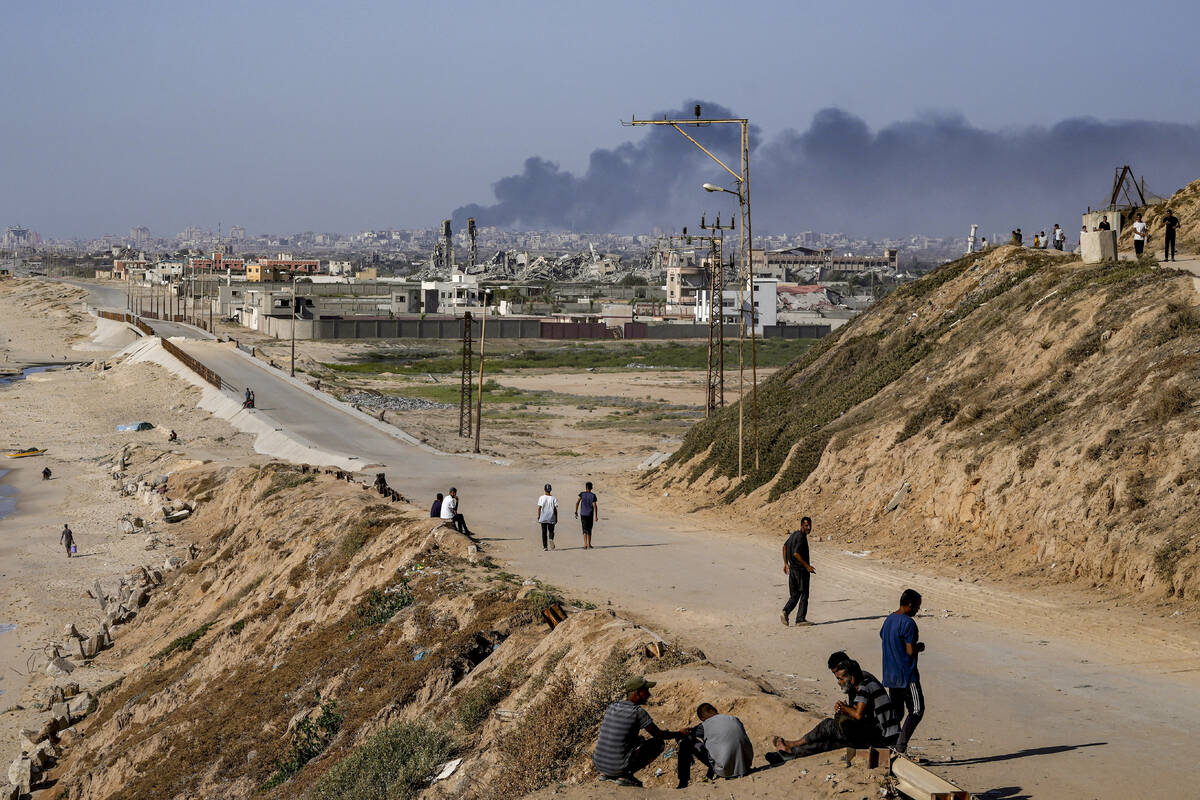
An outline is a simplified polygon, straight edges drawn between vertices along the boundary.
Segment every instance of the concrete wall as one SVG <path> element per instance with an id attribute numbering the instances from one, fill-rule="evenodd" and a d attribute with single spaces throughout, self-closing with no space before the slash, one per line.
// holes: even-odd
<path id="1" fill-rule="evenodd" d="M 1096 231 L 1081 233 L 1081 255 L 1084 263 L 1100 263 L 1117 260 L 1117 230 L 1108 231 Z"/>

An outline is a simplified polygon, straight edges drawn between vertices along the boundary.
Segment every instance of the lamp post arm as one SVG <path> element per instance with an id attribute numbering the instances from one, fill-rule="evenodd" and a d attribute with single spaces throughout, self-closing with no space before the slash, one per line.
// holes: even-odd
<path id="1" fill-rule="evenodd" d="M 671 127 L 675 128 L 681 134 L 694 144 L 714 161 L 723 168 L 738 181 L 739 185 L 742 183 L 743 178 L 728 166 L 716 156 L 692 137 L 677 124 L 671 122 Z"/>

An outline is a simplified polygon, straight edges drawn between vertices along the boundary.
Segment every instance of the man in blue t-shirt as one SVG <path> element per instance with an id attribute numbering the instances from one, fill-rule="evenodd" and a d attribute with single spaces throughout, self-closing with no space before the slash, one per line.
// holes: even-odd
<path id="1" fill-rule="evenodd" d="M 883 685 L 888 691 L 894 706 L 908 710 L 907 716 L 904 720 L 894 749 L 902 754 L 906 751 L 909 739 L 924 715 L 925 707 L 918 666 L 918 654 L 924 651 L 925 645 L 919 641 L 919 631 L 914 619 L 921 607 L 922 599 L 920 594 L 912 589 L 905 589 L 901 596 L 898 610 L 887 617 L 880 631 L 882 645 Z"/>
<path id="2" fill-rule="evenodd" d="M 581 521 L 584 544 L 584 549 L 592 549 L 591 538 L 594 522 L 598 521 L 598 499 L 592 490 L 593 486 L 592 482 L 585 482 L 585 490 L 579 494 L 575 509 L 575 517 Z"/>

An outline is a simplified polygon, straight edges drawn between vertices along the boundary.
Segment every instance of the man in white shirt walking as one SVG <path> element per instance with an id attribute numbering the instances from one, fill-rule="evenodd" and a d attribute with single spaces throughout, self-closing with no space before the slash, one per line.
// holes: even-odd
<path id="1" fill-rule="evenodd" d="M 544 487 L 544 494 L 538 499 L 537 508 L 537 519 L 540 524 L 542 541 L 544 551 L 554 549 L 554 534 L 557 521 L 558 500 L 552 493 L 552 486 L 548 482 Z"/>

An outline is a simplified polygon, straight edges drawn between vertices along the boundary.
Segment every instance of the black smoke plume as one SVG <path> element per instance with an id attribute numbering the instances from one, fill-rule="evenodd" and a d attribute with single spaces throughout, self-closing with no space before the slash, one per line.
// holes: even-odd
<path id="1" fill-rule="evenodd" d="M 805 131 L 788 129 L 765 141 L 753 130 L 751 164 L 752 207 L 755 232 L 840 231 L 862 236 L 965 235 L 970 223 L 981 223 L 984 232 L 1049 229 L 1056 222 L 1072 232 L 1082 211 L 1105 203 L 1115 167 L 1129 163 L 1151 190 L 1166 196 L 1200 175 L 1200 126 L 1146 121 L 1102 121 L 1090 118 L 1067 119 L 1052 126 L 993 131 L 974 127 L 959 115 L 927 115 L 872 131 L 862 119 L 838 108 L 818 110 Z M 495 204 L 463 206 L 453 213 L 457 229 L 472 215 L 480 224 L 512 229 L 542 229 L 587 232 L 640 232 L 697 225 L 701 211 L 730 211 L 737 205 L 733 196 L 704 193 L 704 181 L 734 188 L 733 179 L 670 127 L 652 127 L 636 141 L 592 152 L 585 174 L 577 176 L 538 156 L 527 159 L 522 172 L 494 183 Z M 735 125 L 686 129 L 736 170 L 739 135 Z M 657 114 L 688 118 L 694 102 L 701 102 L 706 116 L 734 116 L 730 109 L 705 101 L 688 101 L 682 108 Z"/>

